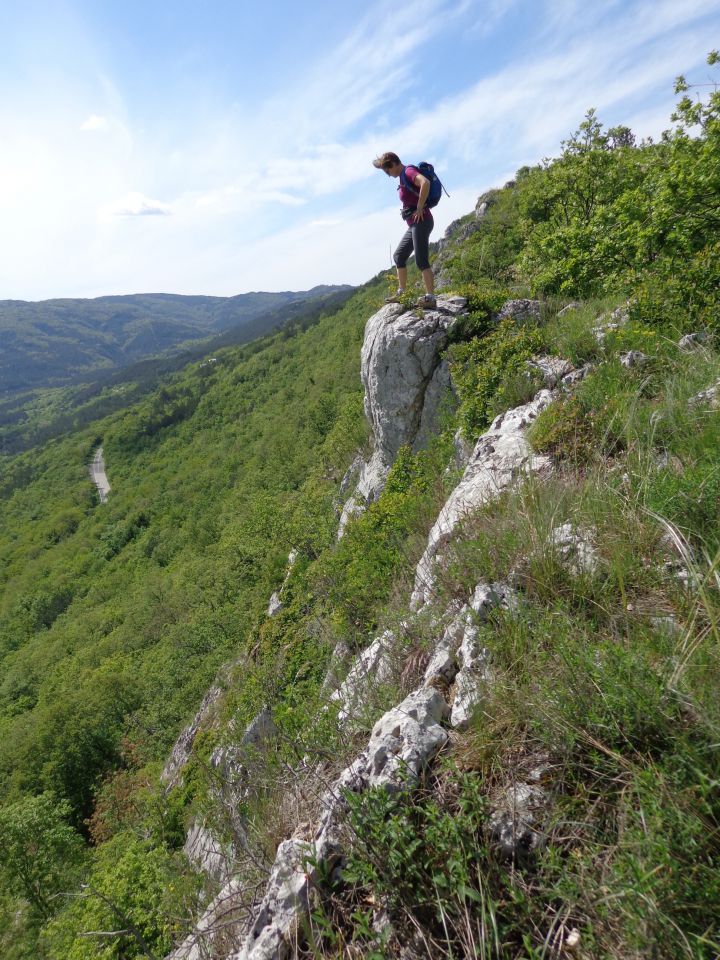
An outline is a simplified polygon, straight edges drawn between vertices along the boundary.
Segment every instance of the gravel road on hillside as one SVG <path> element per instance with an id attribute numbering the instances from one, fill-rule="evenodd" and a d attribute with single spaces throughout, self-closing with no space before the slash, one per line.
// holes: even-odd
<path id="1" fill-rule="evenodd" d="M 90 474 L 97 487 L 99 494 L 101 503 L 107 502 L 108 495 L 111 489 L 105 470 L 105 465 L 103 457 L 103 448 L 101 445 L 95 453 L 94 457 L 90 465 Z"/>

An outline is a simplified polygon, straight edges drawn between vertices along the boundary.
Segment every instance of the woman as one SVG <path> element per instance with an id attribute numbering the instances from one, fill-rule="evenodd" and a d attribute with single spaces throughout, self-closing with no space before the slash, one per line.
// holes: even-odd
<path id="1" fill-rule="evenodd" d="M 408 226 L 407 230 L 394 253 L 393 258 L 397 268 L 398 290 L 396 296 L 387 298 L 387 302 L 396 302 L 401 294 L 405 292 L 407 281 L 407 261 L 410 255 L 414 251 L 416 263 L 421 272 L 426 293 L 418 302 L 419 306 L 433 308 L 437 305 L 434 293 L 434 277 L 429 260 L 429 237 L 434 225 L 432 214 L 426 205 L 430 189 L 430 181 L 413 166 L 405 166 L 394 152 L 386 152 L 372 162 L 375 167 L 382 170 L 390 177 L 399 178 L 400 182 L 398 188 L 402 209 L 401 214 Z"/>

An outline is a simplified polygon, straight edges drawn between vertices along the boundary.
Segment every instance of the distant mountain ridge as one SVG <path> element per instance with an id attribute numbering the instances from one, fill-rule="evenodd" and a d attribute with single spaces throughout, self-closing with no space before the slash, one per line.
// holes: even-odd
<path id="1" fill-rule="evenodd" d="M 0 392 L 7 394 L 40 387 L 65 385 L 108 373 L 144 359 L 171 354 L 187 344 L 252 325 L 252 337 L 260 336 L 279 324 L 286 308 L 292 314 L 310 301 L 321 301 L 338 293 L 350 291 L 352 287 L 321 285 L 307 291 L 251 292 L 230 297 L 188 296 L 161 293 L 106 296 L 93 299 L 55 299 L 39 302 L 0 300 Z"/>

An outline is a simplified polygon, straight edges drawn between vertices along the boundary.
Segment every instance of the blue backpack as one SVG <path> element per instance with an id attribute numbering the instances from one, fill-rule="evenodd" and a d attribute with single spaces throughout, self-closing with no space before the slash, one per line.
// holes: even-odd
<path id="1" fill-rule="evenodd" d="M 424 161 L 414 165 L 421 175 L 430 180 L 430 191 L 426 203 L 426 207 L 431 208 L 435 207 L 439 203 L 443 190 L 448 197 L 449 195 L 434 171 L 433 165 Z M 400 175 L 400 181 L 402 186 L 408 189 L 418 196 L 420 192 L 415 186 L 407 177 L 404 168 Z"/>

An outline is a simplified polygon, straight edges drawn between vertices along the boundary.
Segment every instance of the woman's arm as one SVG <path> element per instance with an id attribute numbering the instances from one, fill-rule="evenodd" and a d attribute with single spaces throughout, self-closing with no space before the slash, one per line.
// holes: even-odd
<path id="1" fill-rule="evenodd" d="M 419 172 L 413 181 L 414 186 L 420 190 L 417 207 L 416 221 L 423 219 L 425 205 L 430 189 L 430 181 Z"/>

